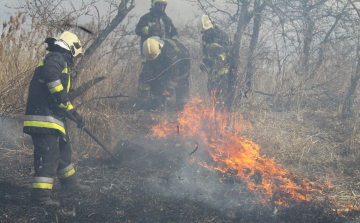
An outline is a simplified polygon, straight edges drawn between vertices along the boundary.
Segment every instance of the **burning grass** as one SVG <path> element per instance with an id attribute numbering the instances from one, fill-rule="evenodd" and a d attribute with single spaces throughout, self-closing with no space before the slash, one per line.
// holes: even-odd
<path id="1" fill-rule="evenodd" d="M 345 203 L 341 203 L 335 200 L 327 200 L 327 196 L 332 193 L 331 179 L 327 177 L 324 182 L 315 182 L 291 172 L 275 162 L 274 158 L 269 158 L 261 154 L 261 150 L 258 145 L 249 137 L 245 137 L 243 133 L 246 128 L 251 128 L 250 123 L 244 120 L 240 113 L 230 113 L 225 110 L 217 111 L 217 107 L 216 103 L 209 104 L 196 97 L 186 105 L 183 112 L 178 114 L 176 121 L 170 122 L 168 117 L 161 117 L 158 125 L 151 127 L 152 135 L 157 138 L 170 138 L 175 137 L 185 142 L 195 139 L 206 148 L 210 161 L 198 160 L 196 162 L 207 169 L 220 171 L 224 176 L 229 175 L 234 175 L 246 183 L 249 190 L 253 192 L 252 201 L 265 205 L 270 204 L 280 208 L 291 207 L 295 205 L 304 204 L 311 202 L 315 199 L 319 200 L 318 204 L 326 203 L 331 205 L 334 210 L 340 209 L 345 213 L 358 208 L 351 204 Z"/>

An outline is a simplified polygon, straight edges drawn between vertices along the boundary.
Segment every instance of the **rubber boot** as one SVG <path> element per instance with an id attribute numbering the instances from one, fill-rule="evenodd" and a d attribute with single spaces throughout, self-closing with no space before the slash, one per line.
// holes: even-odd
<path id="1" fill-rule="evenodd" d="M 62 189 L 69 191 L 90 192 L 88 191 L 91 191 L 91 187 L 89 186 L 84 185 L 80 184 L 75 174 L 71 176 L 66 178 L 60 179 Z"/>
<path id="2" fill-rule="evenodd" d="M 36 204 L 50 206 L 60 206 L 60 202 L 54 201 L 50 198 L 51 194 L 51 190 L 47 189 L 32 189 L 31 194 L 31 202 L 32 202 Z"/>

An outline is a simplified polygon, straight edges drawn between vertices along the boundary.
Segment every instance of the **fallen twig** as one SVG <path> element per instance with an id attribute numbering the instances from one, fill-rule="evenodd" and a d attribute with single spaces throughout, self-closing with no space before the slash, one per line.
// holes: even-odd
<path id="1" fill-rule="evenodd" d="M 191 155 L 196 152 L 196 151 L 198 148 L 198 144 L 195 140 L 196 146 L 195 150 L 194 150 L 188 155 Z"/>

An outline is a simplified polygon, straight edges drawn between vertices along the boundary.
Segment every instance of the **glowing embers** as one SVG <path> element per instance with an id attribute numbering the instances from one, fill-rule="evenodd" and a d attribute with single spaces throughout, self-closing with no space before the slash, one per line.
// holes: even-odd
<path id="1" fill-rule="evenodd" d="M 300 177 L 294 174 L 275 163 L 274 159 L 262 157 L 259 152 L 259 146 L 250 139 L 243 136 L 242 133 L 247 127 L 251 127 L 250 123 L 244 120 L 239 113 L 230 113 L 225 110 L 221 110 L 221 112 L 215 112 L 217 103 L 208 104 L 197 98 L 194 99 L 186 104 L 182 113 L 179 113 L 175 122 L 168 122 L 167 117 L 163 117 L 159 120 L 159 124 L 151 127 L 152 135 L 157 138 L 162 138 L 177 137 L 181 140 L 187 141 L 192 140 L 196 140 L 206 149 L 206 153 L 211 157 L 212 162 L 200 161 L 195 161 L 200 165 L 211 170 L 217 170 L 226 175 L 230 174 L 240 178 L 242 182 L 246 182 L 248 188 L 259 195 L 257 201 L 262 204 L 273 203 L 283 207 L 287 207 L 296 202 L 310 201 L 314 195 L 320 195 L 325 191 L 330 189 L 330 181 L 328 178 L 325 186 Z"/>

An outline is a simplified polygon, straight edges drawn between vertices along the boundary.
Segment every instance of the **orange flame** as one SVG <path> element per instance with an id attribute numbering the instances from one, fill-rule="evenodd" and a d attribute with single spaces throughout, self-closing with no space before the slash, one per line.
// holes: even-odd
<path id="1" fill-rule="evenodd" d="M 196 139 L 200 141 L 212 159 L 212 164 L 202 161 L 197 161 L 198 164 L 210 170 L 217 170 L 227 176 L 230 172 L 240 178 L 246 183 L 248 188 L 261 196 L 258 202 L 263 204 L 274 203 L 279 206 L 286 207 L 290 206 L 290 203 L 297 202 L 310 201 L 312 196 L 321 194 L 331 189 L 331 180 L 327 178 L 324 186 L 318 183 L 300 177 L 292 173 L 281 166 L 275 163 L 274 159 L 261 156 L 259 152 L 260 148 L 256 143 L 242 135 L 243 130 L 251 126 L 249 122 L 245 121 L 239 113 L 230 113 L 226 111 L 219 112 L 215 112 L 216 102 L 209 106 L 199 98 L 195 98 L 184 107 L 183 113 L 178 113 L 177 122 L 168 122 L 166 117 L 160 118 L 158 125 L 150 127 L 152 131 L 152 135 L 157 138 L 167 138 L 171 136 L 179 137 L 182 140 L 192 140 Z"/>

